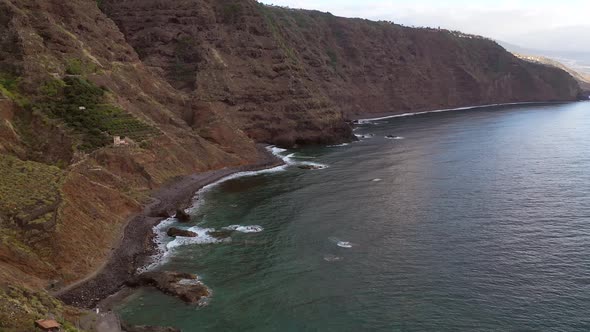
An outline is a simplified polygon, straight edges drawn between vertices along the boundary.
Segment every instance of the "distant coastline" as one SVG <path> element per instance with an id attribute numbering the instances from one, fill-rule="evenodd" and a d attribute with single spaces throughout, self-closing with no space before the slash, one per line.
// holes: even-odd
<path id="1" fill-rule="evenodd" d="M 528 105 L 545 105 L 568 103 L 563 101 L 555 101 L 553 102 L 549 101 L 547 102 L 521 102 L 507 103 L 489 104 L 472 106 L 468 106 L 453 108 L 424 111 L 401 113 L 392 114 L 390 113 L 380 114 L 376 114 L 376 117 L 368 118 L 353 117 L 353 120 L 360 123 L 383 120 L 392 118 L 413 116 L 418 115 L 433 113 L 448 112 L 454 111 L 469 110 L 485 108 L 498 107 L 505 106 Z"/>

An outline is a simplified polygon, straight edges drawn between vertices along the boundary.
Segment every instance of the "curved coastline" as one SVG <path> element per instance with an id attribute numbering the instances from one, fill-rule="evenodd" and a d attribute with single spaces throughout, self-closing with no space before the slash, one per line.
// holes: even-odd
<path id="1" fill-rule="evenodd" d="M 54 295 L 68 305 L 89 309 L 96 307 L 99 303 L 124 288 L 124 283 L 132 277 L 137 269 L 145 266 L 153 255 L 157 253 L 157 247 L 154 241 L 154 228 L 168 216 L 171 211 L 189 206 L 196 192 L 206 187 L 235 177 L 242 173 L 255 172 L 280 166 L 285 163 L 265 148 L 260 145 L 259 150 L 262 157 L 260 161 L 254 164 L 236 167 L 226 168 L 184 176 L 161 188 L 152 195 L 153 202 L 145 206 L 141 212 L 129 218 L 122 235 L 121 239 L 106 262 L 99 270 L 88 277 L 57 292 Z"/>
<path id="2" fill-rule="evenodd" d="M 145 206 L 141 212 L 131 217 L 124 229 L 122 237 L 105 264 L 98 271 L 83 279 L 58 291 L 54 295 L 68 305 L 90 309 L 99 306 L 108 308 L 128 294 L 124 292 L 118 294 L 124 287 L 124 283 L 135 274 L 137 270 L 148 265 L 150 261 L 158 252 L 158 245 L 153 240 L 155 236 L 154 228 L 167 218 L 168 213 L 178 208 L 187 208 L 195 194 L 202 190 L 231 179 L 255 173 L 263 170 L 270 169 L 290 163 L 288 155 L 283 161 L 264 147 L 260 147 L 262 160 L 255 164 L 210 171 L 182 177 L 172 183 L 161 188 L 152 195 L 153 202 Z M 455 108 L 392 114 L 369 118 L 356 118 L 355 123 L 360 124 L 387 119 L 434 113 L 479 109 L 502 106 L 557 104 L 566 102 L 515 102 L 461 107 Z"/>
<path id="3" fill-rule="evenodd" d="M 369 118 L 364 118 L 356 117 L 352 120 L 360 124 L 375 121 L 384 120 L 393 118 L 404 117 L 426 114 L 466 110 L 482 109 L 486 108 L 506 106 L 531 105 L 546 105 L 567 103 L 575 101 L 548 101 L 544 102 L 519 102 L 507 103 L 487 104 L 483 105 L 467 106 L 454 108 L 423 111 L 402 113 L 390 114 L 383 114 L 375 117 Z"/>

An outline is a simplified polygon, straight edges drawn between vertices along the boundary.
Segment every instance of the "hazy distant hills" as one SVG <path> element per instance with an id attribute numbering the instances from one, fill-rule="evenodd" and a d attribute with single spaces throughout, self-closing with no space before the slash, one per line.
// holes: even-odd
<path id="1" fill-rule="evenodd" d="M 498 43 L 511 52 L 515 53 L 548 57 L 558 60 L 564 64 L 578 71 L 590 74 L 590 33 L 590 26 L 573 26 L 569 27 L 556 28 L 548 30 L 529 33 L 512 38 L 513 42 L 498 41 Z"/>
<path id="2" fill-rule="evenodd" d="M 549 50 L 572 53 L 583 53 L 590 54 L 590 29 L 590 25 L 579 25 L 575 26 L 558 27 L 516 35 L 510 38 L 510 42 L 532 49 Z"/>

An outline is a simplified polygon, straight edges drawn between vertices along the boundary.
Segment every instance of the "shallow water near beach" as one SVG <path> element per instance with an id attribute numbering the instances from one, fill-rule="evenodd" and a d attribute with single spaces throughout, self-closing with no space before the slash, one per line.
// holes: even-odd
<path id="1" fill-rule="evenodd" d="M 207 306 L 194 307 L 150 289 L 140 290 L 117 307 L 118 313 L 131 324 L 175 326 L 186 331 L 467 331 L 479 330 L 590 331 L 590 102 L 582 103 L 496 107 L 394 118 L 364 123 L 354 132 L 363 139 L 348 145 L 281 152 L 292 164 L 282 170 L 228 180 L 201 193 L 191 225 L 180 226 L 197 230 L 231 228 L 231 238 L 219 242 L 200 231 L 199 240 L 175 241 L 162 237 L 170 253 L 156 269 L 196 273 L 214 293 Z M 314 170 L 299 169 L 297 163 L 324 164 L 329 168 Z"/>

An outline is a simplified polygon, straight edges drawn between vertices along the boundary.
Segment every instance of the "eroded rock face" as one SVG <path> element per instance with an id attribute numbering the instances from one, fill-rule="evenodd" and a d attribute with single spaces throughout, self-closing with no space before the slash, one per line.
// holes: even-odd
<path id="1" fill-rule="evenodd" d="M 308 143 L 327 143 L 353 137 L 345 119 L 370 114 L 399 113 L 486 104 L 531 101 L 575 100 L 579 90 L 576 81 L 561 69 L 522 61 L 491 40 L 438 29 L 415 29 L 384 22 L 342 18 L 325 13 L 271 7 L 247 0 L 164 2 L 153 0 L 105 0 L 104 11 L 113 19 L 146 64 L 161 71 L 173 86 L 193 94 L 200 112 L 185 114 L 187 123 L 214 123 L 219 116 L 228 118 L 255 140 L 286 146 Z M 205 134 L 213 139 L 224 136 L 221 131 L 212 130 Z"/>
<path id="2" fill-rule="evenodd" d="M 182 237 L 196 237 L 197 235 L 197 233 L 187 230 L 172 227 L 167 230 L 167 235 L 173 237 L 181 236 Z"/>
<path id="3" fill-rule="evenodd" d="M 197 304 L 202 300 L 210 296 L 211 294 L 209 289 L 199 281 L 197 276 L 193 274 L 187 273 L 165 271 L 163 272 L 146 272 L 141 274 L 126 284 L 131 287 L 148 286 L 152 286 L 169 295 L 175 296 L 188 303 Z"/>
<path id="4" fill-rule="evenodd" d="M 177 209 L 175 217 L 178 221 L 183 222 L 190 222 L 191 220 L 191 216 L 181 209 Z"/>

